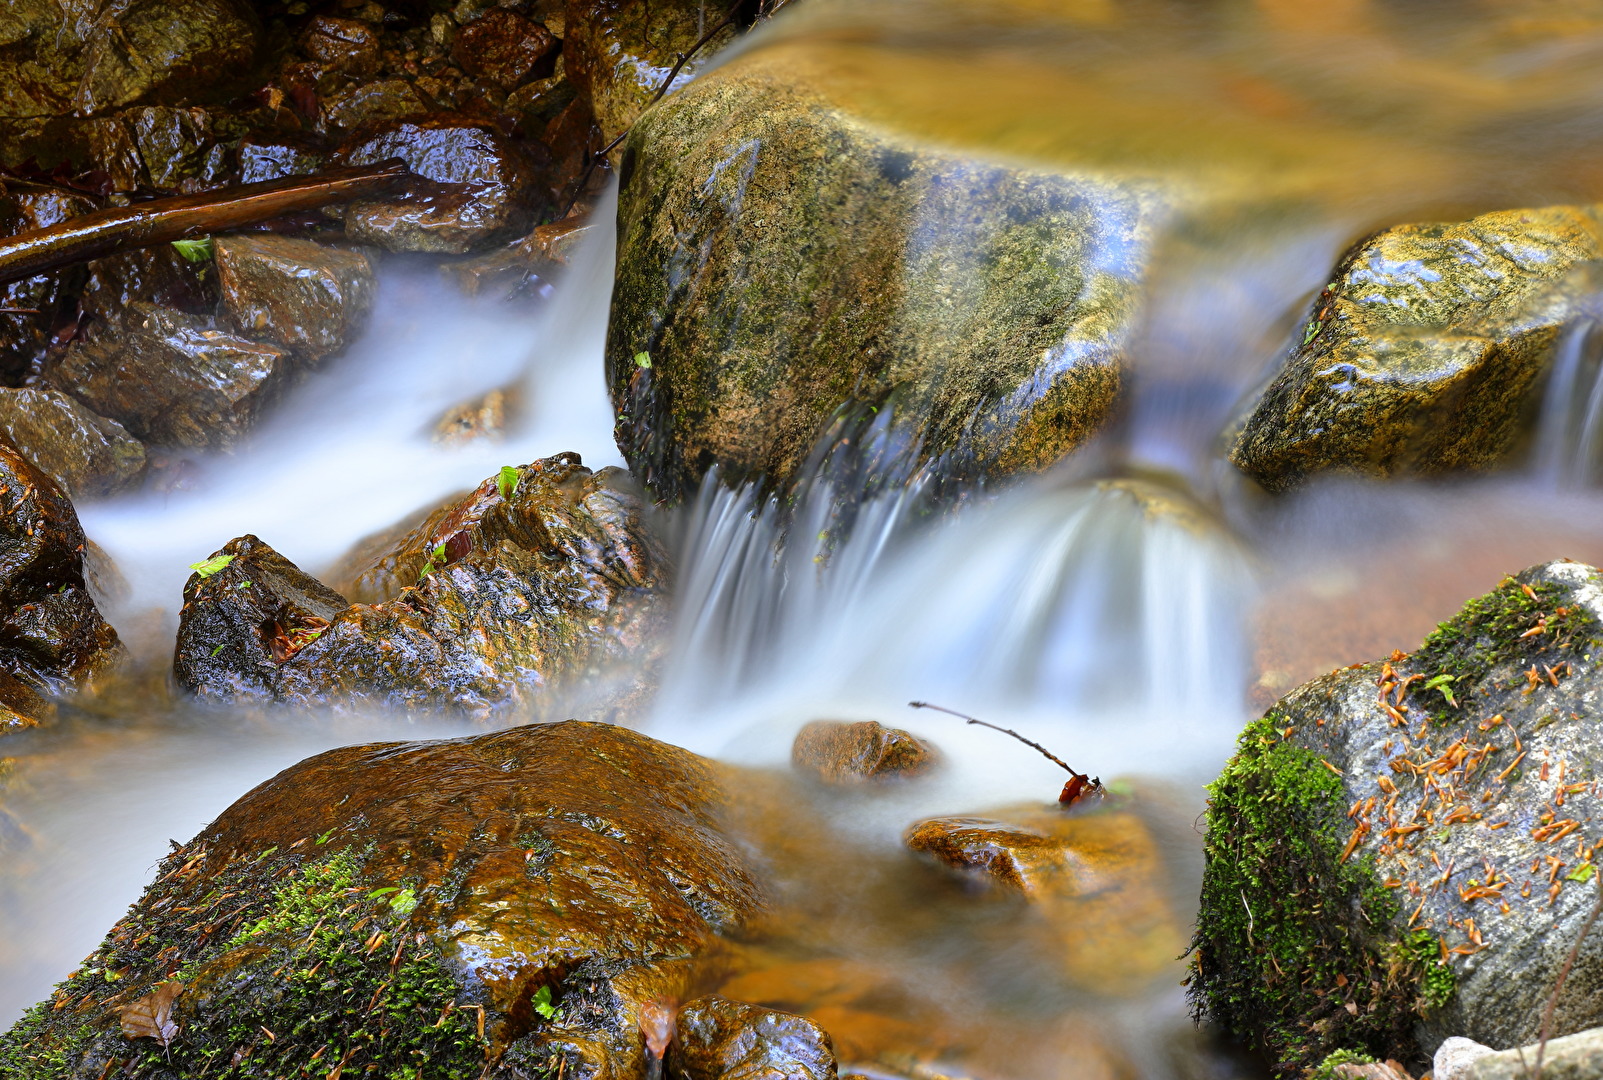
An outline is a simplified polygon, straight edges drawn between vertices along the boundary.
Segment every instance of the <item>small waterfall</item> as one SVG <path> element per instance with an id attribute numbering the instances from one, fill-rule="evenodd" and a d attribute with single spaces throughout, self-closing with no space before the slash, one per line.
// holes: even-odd
<path id="1" fill-rule="evenodd" d="M 1591 319 L 1578 319 L 1565 328 L 1555 349 L 1553 363 L 1541 409 L 1532 464 L 1538 476 L 1559 487 L 1593 487 L 1603 480 L 1603 326 Z"/>

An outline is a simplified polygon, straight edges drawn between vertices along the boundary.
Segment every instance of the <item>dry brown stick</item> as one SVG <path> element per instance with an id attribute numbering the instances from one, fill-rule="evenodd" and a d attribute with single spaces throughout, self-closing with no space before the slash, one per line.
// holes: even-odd
<path id="1" fill-rule="evenodd" d="M 1077 778 L 1086 778 L 1088 774 L 1080 773 L 1041 745 L 1025 737 L 1014 731 L 935 704 L 921 701 L 911 701 L 908 706 L 915 708 L 927 708 L 942 712 L 965 720 L 968 724 L 983 726 L 1004 733 L 1033 748 Z"/>
<path id="2" fill-rule="evenodd" d="M 53 226 L 0 240 L 0 285 L 133 248 L 153 246 L 185 238 L 226 231 L 339 202 L 382 194 L 409 176 L 403 161 L 391 160 L 373 166 L 336 168 L 314 176 L 291 177 L 209 192 L 171 197 L 90 213 Z"/>
<path id="3" fill-rule="evenodd" d="M 684 53 L 680 54 L 664 80 L 644 108 L 648 108 L 664 97 L 684 65 L 704 46 L 725 28 L 733 23 L 736 13 L 747 0 L 734 0 L 720 21 L 707 31 Z M 565 219 L 582 194 L 598 163 L 620 144 L 632 128 L 632 122 L 603 148 L 592 155 L 562 215 Z"/>

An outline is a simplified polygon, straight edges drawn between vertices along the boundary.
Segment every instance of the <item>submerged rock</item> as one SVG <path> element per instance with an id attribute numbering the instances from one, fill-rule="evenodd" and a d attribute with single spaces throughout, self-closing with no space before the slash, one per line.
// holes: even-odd
<path id="1" fill-rule="evenodd" d="M 974 163 L 887 135 L 861 122 L 796 73 L 758 52 L 717 68 L 644 113 L 629 135 L 620 166 L 618 273 L 608 337 L 608 377 L 619 417 L 617 439 L 636 474 L 661 498 L 683 498 L 715 462 L 728 477 L 760 476 L 780 488 L 788 485 L 841 405 L 891 406 L 922 460 L 939 462 L 936 476 L 978 481 L 1047 467 L 1086 440 L 1107 417 L 1122 381 L 1124 343 L 1135 317 L 1150 235 L 1161 208 L 1156 187 Z"/>
<path id="2" fill-rule="evenodd" d="M 75 974 L 0 1039 L 0 1073 L 31 1076 L 31 1063 L 49 1057 L 63 1076 L 94 1078 L 121 1060 L 129 1077 L 197 1076 L 219 1059 L 244 1079 L 328 1073 L 511 1079 L 564 1075 L 583 1080 L 640 1075 L 645 1065 L 638 1016 L 649 1001 L 690 997 L 702 964 L 763 910 L 763 897 L 739 848 L 720 828 L 725 795 L 712 762 L 623 728 L 567 721 L 436 742 L 371 744 L 334 750 L 306 760 L 251 791 L 161 865 L 158 878 Z"/>
<path id="3" fill-rule="evenodd" d="M 1166 892 L 1166 875 L 1157 844 L 1145 824 L 1131 813 L 1106 809 L 1089 813 L 1023 805 L 986 817 L 953 816 L 927 819 L 912 825 L 903 836 L 907 847 L 954 874 L 962 882 L 999 897 L 1022 897 L 1050 924 L 1073 978 L 1102 992 L 1130 991 L 1166 970 L 1183 947 L 1183 932 Z"/>
<path id="4" fill-rule="evenodd" d="M 1210 790 L 1205 873 L 1191 988 L 1196 1010 L 1290 1065 L 1316 1063 L 1338 1047 L 1405 1060 L 1455 1034 L 1501 1047 L 1534 1041 L 1559 969 L 1593 903 L 1597 872 L 1590 842 L 1602 823 L 1594 783 L 1603 741 L 1591 718 L 1603 675 L 1593 662 L 1603 634 L 1603 575 L 1581 563 L 1555 562 L 1523 571 L 1443 624 L 1414 653 L 1340 670 L 1295 690 L 1243 733 L 1236 756 Z M 1558 1034 L 1600 1023 L 1603 1006 L 1593 989 L 1603 974 L 1603 940 L 1593 935 L 1583 946 L 1554 1016 Z"/>
<path id="5" fill-rule="evenodd" d="M 1487 469 L 1505 460 L 1521 441 L 1521 421 L 1568 310 L 1550 299 L 1571 267 L 1603 254 L 1603 223 L 1593 208 L 1560 206 L 1536 210 L 1499 211 L 1457 223 L 1397 226 L 1360 242 L 1340 261 L 1291 354 L 1257 399 L 1231 447 L 1230 460 L 1265 487 L 1278 492 L 1320 471 L 1335 470 L 1382 476 Z"/>
<path id="6" fill-rule="evenodd" d="M 98 415 L 64 393 L 44 388 L 0 389 L 0 435 L 74 497 L 107 495 L 136 485 L 145 471 L 146 448 L 115 421 Z"/>
<path id="7" fill-rule="evenodd" d="M 659 591 L 667 572 L 666 556 L 644 527 L 641 505 L 619 469 L 592 473 L 573 455 L 560 455 L 491 478 L 465 499 L 436 511 L 353 581 L 350 601 L 307 575 L 252 536 L 236 539 L 217 553 L 186 584 L 175 661 L 177 681 L 202 698 L 223 701 L 254 697 L 299 704 L 381 704 L 405 708 L 450 708 L 476 715 L 530 701 L 550 684 L 612 662 L 644 659 L 665 615 Z"/>
<path id="8" fill-rule="evenodd" d="M 84 579 L 84 556 L 86 541 L 72 504 L 56 483 L 7 445 L 0 443 L 0 578 L 0 671 L 42 693 L 57 694 L 74 689 L 115 663 L 122 649 L 114 629 L 101 617 Z"/>
<path id="9" fill-rule="evenodd" d="M 403 159 L 412 173 L 433 186 L 405 200 L 353 204 L 344 211 L 346 234 L 359 242 L 377 244 L 392 250 L 458 253 L 479 250 L 530 226 L 535 210 L 535 169 L 523 150 L 492 127 L 448 116 L 401 122 L 367 136 L 339 153 L 342 164 L 367 165 L 393 158 Z"/>
<path id="10" fill-rule="evenodd" d="M 806 1018 L 712 995 L 691 1001 L 680 1008 L 667 1061 L 669 1074 L 683 1080 L 835 1080 L 838 1071 L 831 1039 L 817 1024 Z"/>
<path id="11" fill-rule="evenodd" d="M 929 772 L 939 764 L 939 754 L 933 747 L 906 731 L 885 726 L 873 721 L 850 722 L 825 720 L 811 722 L 803 727 L 792 744 L 791 763 L 794 768 L 827 784 L 847 785 L 915 777 Z"/>
<path id="12" fill-rule="evenodd" d="M 327 246 L 307 239 L 267 235 L 238 235 L 215 240 L 215 258 L 223 304 L 231 320 L 242 332 L 283 345 L 313 364 L 344 349 L 365 329 L 376 289 L 374 265 L 365 252 Z"/>
<path id="13" fill-rule="evenodd" d="M 298 369 L 289 351 L 218 329 L 206 318 L 135 303 L 122 325 L 103 329 L 74 344 L 46 372 L 48 380 L 100 414 L 118 421 L 137 437 L 153 445 L 221 449 L 232 447 L 254 424 L 268 404 L 274 402 Z"/>

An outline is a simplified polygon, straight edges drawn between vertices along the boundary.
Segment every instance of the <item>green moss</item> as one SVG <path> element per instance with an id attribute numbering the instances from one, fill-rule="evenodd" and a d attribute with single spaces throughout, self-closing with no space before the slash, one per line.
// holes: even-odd
<path id="1" fill-rule="evenodd" d="M 302 864 L 290 857 L 237 860 L 199 885 L 168 884 L 174 864 L 80 970 L 0 1040 L 0 1075 L 40 1080 L 95 1073 L 120 1061 L 118 1076 L 173 1076 L 265 1080 L 339 1073 L 402 1080 L 469 1080 L 483 1073 L 486 1055 L 475 1006 L 460 1000 L 461 990 L 432 943 L 412 921 L 419 901 L 411 889 L 364 882 L 364 854 L 348 848 Z M 149 1038 L 126 1040 L 118 1030 L 116 1009 L 171 978 L 185 984 L 173 1012 L 180 1033 L 168 1048 Z"/>
<path id="2" fill-rule="evenodd" d="M 1456 974 L 1450 965 L 1441 958 L 1440 940 L 1428 930 L 1419 929 L 1404 938 L 1402 946 L 1418 976 L 1418 995 L 1425 1008 L 1432 1010 L 1443 1008 L 1452 998 L 1456 990 Z"/>
<path id="3" fill-rule="evenodd" d="M 1262 1047 L 1288 1075 L 1307 1069 L 1339 1047 L 1359 1047 L 1384 1056 L 1402 1057 L 1410 1050 L 1413 1019 L 1424 1005 L 1417 990 L 1425 974 L 1418 956 L 1389 928 L 1398 904 L 1377 878 L 1370 857 L 1341 859 L 1349 831 L 1342 782 L 1315 754 L 1283 737 L 1288 720 L 1274 710 L 1244 730 L 1235 756 L 1210 788 L 1205 871 L 1190 985 L 1193 1012 Z"/>
<path id="4" fill-rule="evenodd" d="M 1466 604 L 1456 616 L 1440 625 L 1410 657 L 1411 667 L 1429 682 L 1441 679 L 1451 696 L 1435 689 L 1423 691 L 1416 684 L 1410 700 L 1431 710 L 1435 721 L 1445 722 L 1464 716 L 1475 698 L 1476 687 L 1497 667 L 1507 662 L 1556 664 L 1567 654 L 1598 636 L 1598 622 L 1580 606 L 1563 604 L 1567 588 L 1551 581 L 1527 585 L 1506 578 L 1495 590 Z"/>
<path id="5" fill-rule="evenodd" d="M 1368 1054 L 1350 1049 L 1341 1049 L 1331 1053 L 1307 1074 L 1308 1080 L 1348 1080 L 1345 1076 L 1337 1071 L 1337 1067 L 1343 1065 L 1359 1065 L 1375 1063 L 1377 1059 Z"/>

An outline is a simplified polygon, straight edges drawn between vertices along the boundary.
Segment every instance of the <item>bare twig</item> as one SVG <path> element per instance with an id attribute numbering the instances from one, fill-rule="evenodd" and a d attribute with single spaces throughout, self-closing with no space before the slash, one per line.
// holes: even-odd
<path id="1" fill-rule="evenodd" d="M 1066 783 L 1058 801 L 1064 807 L 1072 806 L 1085 796 L 1101 797 L 1103 789 L 1100 779 L 1079 772 L 1041 745 L 1011 730 L 932 703 L 915 701 L 909 703 L 910 707 L 933 709 L 965 720 L 968 724 L 983 726 L 1006 734 L 1031 747 L 1071 774 L 1071 779 Z"/>
<path id="2" fill-rule="evenodd" d="M 1581 946 L 1603 910 L 1603 872 L 1593 875 L 1598 884 L 1598 897 L 1586 919 L 1583 923 L 1557 977 L 1554 988 L 1544 1010 L 1534 1069 L 1527 1070 L 1532 1080 L 1541 1080 L 1546 1045 L 1550 1037 L 1553 1018 L 1559 997 L 1577 959 Z M 1519 1056 L 1524 1067 L 1523 1049 Z"/>
<path id="3" fill-rule="evenodd" d="M 667 76 L 644 107 L 648 108 L 664 97 L 685 64 L 703 47 L 725 28 L 733 23 L 738 10 L 747 0 L 734 0 L 720 21 L 708 30 L 684 53 L 680 54 Z M 574 194 L 565 208 L 562 217 L 567 217 L 582 194 L 597 165 L 626 138 L 632 128 L 632 122 L 603 148 L 592 155 L 574 190 Z"/>
<path id="4" fill-rule="evenodd" d="M 0 240 L 0 285 L 133 248 L 150 247 L 186 238 L 230 230 L 334 203 L 383 194 L 408 176 L 405 164 L 397 159 L 371 166 L 330 169 L 319 175 L 286 178 L 210 192 L 164 198 L 83 215 L 53 226 Z"/>
<path id="5" fill-rule="evenodd" d="M 0 307 L 0 314 L 20 314 L 25 315 L 29 314 L 33 315 L 42 314 L 39 309 L 12 307 Z"/>

